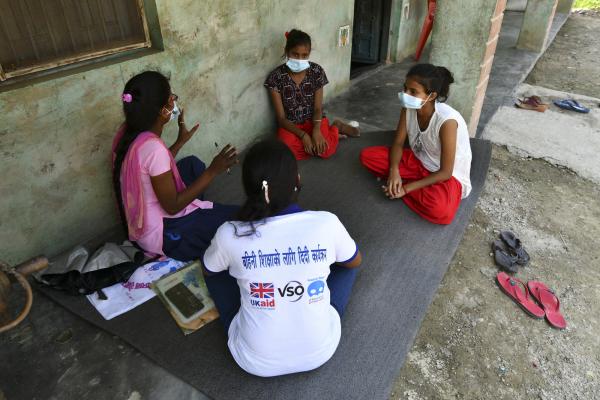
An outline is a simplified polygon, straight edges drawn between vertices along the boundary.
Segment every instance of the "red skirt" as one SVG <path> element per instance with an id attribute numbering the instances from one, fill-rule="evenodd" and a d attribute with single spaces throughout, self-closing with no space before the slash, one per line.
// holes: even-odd
<path id="1" fill-rule="evenodd" d="M 334 126 L 330 126 L 327 118 L 323 118 L 321 122 L 320 130 L 328 146 L 324 153 L 317 156 L 325 159 L 331 157 L 336 152 L 339 140 L 339 133 L 338 128 Z M 297 160 L 302 160 L 310 158 L 312 156 L 305 152 L 302 140 L 296 135 L 283 128 L 279 128 L 277 134 L 278 138 L 290 148 Z M 297 124 L 296 126 L 307 134 L 312 137 L 313 127 L 313 122 L 309 120 L 301 124 Z"/>
<path id="2" fill-rule="evenodd" d="M 450 224 L 458 210 L 462 196 L 462 185 L 454 176 L 449 179 L 408 193 L 401 198 L 409 208 L 425 219 L 436 224 Z M 373 146 L 362 150 L 360 156 L 361 163 L 371 172 L 380 178 L 387 179 L 389 168 L 389 156 L 390 148 L 386 146 Z M 400 175 L 404 184 L 419 180 L 428 176 L 431 172 L 426 169 L 411 149 L 404 149 L 399 168 Z"/>

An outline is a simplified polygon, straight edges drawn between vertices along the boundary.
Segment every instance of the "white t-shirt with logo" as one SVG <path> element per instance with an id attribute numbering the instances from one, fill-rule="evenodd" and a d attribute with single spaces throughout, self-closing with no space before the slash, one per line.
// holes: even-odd
<path id="1" fill-rule="evenodd" d="M 303 211 L 298 208 L 296 212 L 268 218 L 264 224 L 258 223 L 258 235 L 236 236 L 235 226 L 239 233 L 249 230 L 247 223 L 227 222 L 219 228 L 204 256 L 204 264 L 209 271 L 218 272 L 229 269 L 230 275 L 237 279 L 241 295 L 241 308 L 230 324 L 228 346 L 235 360 L 245 371 L 258 376 L 268 377 L 316 369 L 332 357 L 339 343 L 341 332 L 340 318 L 337 312 L 330 304 L 330 293 L 326 282 L 332 263 L 350 261 L 357 253 L 357 246 L 337 217 L 332 213 L 321 211 Z"/>

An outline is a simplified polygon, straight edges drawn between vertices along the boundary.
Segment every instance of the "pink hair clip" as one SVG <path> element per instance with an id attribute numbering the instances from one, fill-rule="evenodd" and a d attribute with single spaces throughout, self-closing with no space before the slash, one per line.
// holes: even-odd
<path id="1" fill-rule="evenodd" d="M 122 101 L 128 103 L 132 102 L 132 95 L 128 93 L 124 93 L 123 95 L 122 93 Z"/>
<path id="2" fill-rule="evenodd" d="M 285 38 L 288 39 L 289 37 L 289 33 L 287 30 L 284 34 Z"/>

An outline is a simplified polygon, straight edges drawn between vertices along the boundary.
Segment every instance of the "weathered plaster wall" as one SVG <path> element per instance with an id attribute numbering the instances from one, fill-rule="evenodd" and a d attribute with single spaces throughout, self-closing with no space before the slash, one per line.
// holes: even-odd
<path id="1" fill-rule="evenodd" d="M 395 62 L 399 62 L 408 57 L 414 57 L 423 22 L 428 10 L 426 0 L 393 0 L 392 5 L 390 25 L 391 36 L 390 37 L 391 61 Z M 406 16 L 404 5 L 408 3 L 408 19 Z"/>
<path id="2" fill-rule="evenodd" d="M 527 0 L 507 0 L 506 9 L 508 11 L 525 11 L 526 6 L 527 4 Z"/>
<path id="3" fill-rule="evenodd" d="M 527 4 L 519 37 L 517 43 L 517 48 L 533 51 L 541 53 L 545 48 L 554 17 L 558 2 L 557 0 L 530 0 Z"/>
<path id="4" fill-rule="evenodd" d="M 325 89 L 326 98 L 340 91 L 348 84 L 351 47 L 337 48 L 337 27 L 352 23 L 353 0 L 338 0 L 333 8 L 318 0 L 248 0 L 195 1 L 191 0 L 156 0 L 165 48 L 164 52 L 0 93 L 0 162 L 3 177 L 0 181 L 0 258 L 12 263 L 39 253 L 53 255 L 118 224 L 110 181 L 109 160 L 111 139 L 122 118 L 119 97 L 126 79 L 143 70 L 157 69 L 170 76 L 173 91 L 178 94 L 185 109 L 187 122 L 201 122 L 201 129 L 182 151 L 181 156 L 195 154 L 209 161 L 214 154 L 214 142 L 221 144 L 232 143 L 242 149 L 258 136 L 273 132 L 274 117 L 262 82 L 269 71 L 281 62 L 285 31 L 297 27 L 309 32 L 313 39 L 313 60 L 323 65 L 331 82 Z M 176 126 L 170 126 L 165 136 L 167 144 L 176 138 Z"/>
<path id="5" fill-rule="evenodd" d="M 460 112 L 469 126 L 471 135 L 475 135 L 475 129 L 487 85 L 482 85 L 481 79 L 482 75 L 487 77 L 492 64 L 492 59 L 495 49 L 487 46 L 491 36 L 495 37 L 500 30 L 502 18 L 496 17 L 493 31 L 491 30 L 492 24 L 492 17 L 495 13 L 502 14 L 505 4 L 500 0 L 461 0 L 461 2 L 438 2 L 436 11 L 437 15 L 432 31 L 430 60 L 432 64 L 445 66 L 453 73 L 455 81 L 450 92 L 454 93 L 449 98 L 448 103 Z M 489 60 L 484 67 L 483 60 Z"/>

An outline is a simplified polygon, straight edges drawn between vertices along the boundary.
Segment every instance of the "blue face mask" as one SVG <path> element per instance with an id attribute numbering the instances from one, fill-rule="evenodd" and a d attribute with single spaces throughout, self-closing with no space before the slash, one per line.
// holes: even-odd
<path id="1" fill-rule="evenodd" d="M 176 102 L 174 102 L 174 106 L 171 112 L 169 122 L 174 120 L 177 119 L 180 113 L 180 109 L 178 107 Z"/>
<path id="2" fill-rule="evenodd" d="M 296 59 L 288 58 L 286 64 L 291 71 L 295 73 L 298 73 L 303 71 L 309 68 L 309 61 L 307 60 L 300 60 Z"/>
<path id="3" fill-rule="evenodd" d="M 421 109 L 424 104 L 429 100 L 430 95 L 424 100 L 420 98 L 410 95 L 404 92 L 398 92 L 398 96 L 403 107 L 409 109 Z"/>

